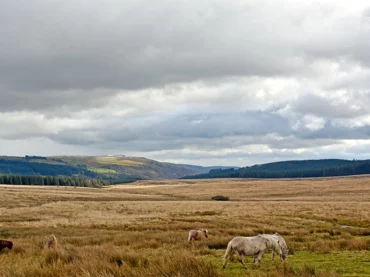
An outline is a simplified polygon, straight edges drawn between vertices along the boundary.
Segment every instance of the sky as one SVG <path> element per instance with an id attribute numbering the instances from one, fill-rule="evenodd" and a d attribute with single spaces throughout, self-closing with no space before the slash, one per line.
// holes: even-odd
<path id="1" fill-rule="evenodd" d="M 293 0 L 144 0 L 0 0 L 0 155 L 14 156 L 35 155 L 122 155 L 148 158 L 164 162 L 181 163 L 208 166 L 247 166 L 277 161 L 292 160 L 338 158 L 343 159 L 370 159 L 370 2 L 354 0 L 299 1 Z"/>

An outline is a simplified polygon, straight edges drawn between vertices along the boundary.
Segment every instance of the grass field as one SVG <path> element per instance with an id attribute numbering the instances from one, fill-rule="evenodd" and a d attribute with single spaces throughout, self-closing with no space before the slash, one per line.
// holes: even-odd
<path id="1" fill-rule="evenodd" d="M 307 277 L 370 276 L 370 176 L 336 178 L 269 180 L 235 179 L 183 180 L 140 181 L 133 184 L 113 186 L 100 189 L 88 188 L 16 186 L 0 185 L 0 239 L 13 240 L 14 250 L 3 249 L 0 253 L 0 276 L 23 277 L 99 276 L 103 277 L 124 276 L 136 277 L 153 276 L 195 277 L 202 276 L 228 277 L 239 276 L 265 277 L 298 276 Z M 249 269 L 243 269 L 236 258 L 222 270 L 223 255 L 228 241 L 238 235 L 246 236 L 278 232 L 285 238 L 291 253 L 285 263 L 276 258 L 272 262 L 270 253 L 265 254 L 260 268 L 253 267 L 251 256 L 245 259 Z M 210 233 L 209 238 L 188 245 L 187 240 L 188 231 L 194 228 L 207 228 Z M 58 249 L 43 249 L 43 236 L 54 233 L 58 240 Z M 211 197 L 218 195 L 229 196 L 231 201 L 210 201 Z"/>
<path id="2" fill-rule="evenodd" d="M 94 172 L 101 174 L 117 174 L 117 171 L 112 169 L 103 168 L 93 167 L 88 167 L 88 169 Z"/>
<path id="3" fill-rule="evenodd" d="M 128 159 L 124 159 L 113 156 L 105 156 L 103 157 L 99 157 L 95 160 L 99 163 L 102 164 L 112 164 L 126 166 L 139 166 L 143 164 L 143 162 L 139 161 L 132 160 Z"/>

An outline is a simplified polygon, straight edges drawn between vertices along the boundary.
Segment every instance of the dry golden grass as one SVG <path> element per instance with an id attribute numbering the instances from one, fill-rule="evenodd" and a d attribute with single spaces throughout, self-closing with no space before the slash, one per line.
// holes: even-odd
<path id="1" fill-rule="evenodd" d="M 112 186 L 101 189 L 90 188 L 18 186 L 0 185 L 2 199 L 0 206 L 0 238 L 14 241 L 13 251 L 4 250 L 0 252 L 0 275 L 9 277 L 22 276 L 32 277 L 39 276 L 205 276 L 254 276 L 267 277 L 296 276 L 370 276 L 369 255 L 370 239 L 370 176 L 336 178 L 262 180 L 254 179 L 165 180 L 157 181 L 140 181 L 133 184 Z M 284 264 L 276 259 L 273 263 L 266 253 L 261 269 L 242 270 L 240 264 L 233 261 L 227 269 L 221 270 L 222 258 L 227 242 L 235 236 L 279 232 L 284 236 L 293 255 Z M 187 236 L 190 229 L 203 227 L 210 231 L 210 238 L 188 245 Z M 42 240 L 46 234 L 55 234 L 58 240 L 58 249 L 43 249 Z M 230 197 L 230 201 L 211 201 L 211 196 L 222 195 Z M 246 262 L 251 264 L 251 258 Z"/>

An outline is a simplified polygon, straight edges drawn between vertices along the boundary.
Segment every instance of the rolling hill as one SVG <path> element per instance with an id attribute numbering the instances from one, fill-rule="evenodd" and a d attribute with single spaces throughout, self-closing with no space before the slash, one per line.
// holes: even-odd
<path id="1" fill-rule="evenodd" d="M 121 155 L 119 156 L 58 156 L 46 157 L 36 156 L 14 157 L 4 156 L 0 157 L 0 174 L 19 175 L 26 175 L 31 176 L 35 175 L 48 176 L 69 176 L 87 178 L 97 178 L 110 181 L 114 183 L 130 181 L 142 179 L 174 179 L 200 173 L 180 165 L 168 163 L 164 163 L 144 158 L 134 157 L 128 157 Z"/>
<path id="2" fill-rule="evenodd" d="M 303 178 L 316 177 L 339 176 L 343 176 L 365 174 L 370 174 L 370 160 L 353 160 L 331 159 L 322 159 L 320 160 L 301 160 L 285 161 L 269 163 L 236 169 L 233 168 L 229 169 L 214 169 L 207 173 L 189 176 L 183 178 L 189 179 L 212 178 Z"/>
<path id="3" fill-rule="evenodd" d="M 142 157 L 129 157 L 122 155 L 115 156 L 53 156 L 49 157 L 35 156 L 16 157 L 0 156 L 0 176 L 42 176 L 61 177 L 84 178 L 98 180 L 114 184 L 149 179 L 175 179 L 184 178 L 189 179 L 212 178 L 298 178 L 354 175 L 363 174 L 370 174 L 370 160 L 344 160 L 338 159 L 304 160 L 283 161 L 250 166 L 241 168 L 235 167 L 224 167 L 220 166 L 206 167 L 184 164 L 177 164 L 160 162 Z M 44 183 L 49 182 L 47 178 Z"/>

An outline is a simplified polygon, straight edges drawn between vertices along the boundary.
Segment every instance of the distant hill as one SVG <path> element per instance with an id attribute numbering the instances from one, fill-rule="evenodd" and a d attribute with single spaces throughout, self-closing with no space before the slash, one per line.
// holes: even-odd
<path id="1" fill-rule="evenodd" d="M 315 177 L 338 176 L 342 176 L 364 174 L 370 174 L 370 160 L 352 160 L 330 159 L 323 159 L 321 160 L 301 160 L 285 161 L 269 163 L 236 169 L 214 169 L 207 173 L 183 177 L 188 179 L 207 178 L 296 178 Z"/>
<path id="2" fill-rule="evenodd" d="M 211 170 L 218 169 L 237 169 L 241 167 L 233 166 L 210 166 L 206 167 L 195 165 L 183 164 L 179 164 L 179 165 L 187 168 L 197 172 L 198 173 L 207 173 Z"/>
<path id="3" fill-rule="evenodd" d="M 122 155 L 117 156 L 54 156 L 50 157 L 34 156 L 16 157 L 0 156 L 0 176 L 41 176 L 81 178 L 86 178 L 104 182 L 115 183 L 131 182 L 136 180 L 149 179 L 172 179 L 185 178 L 189 179 L 206 178 L 297 178 L 312 177 L 341 176 L 363 174 L 370 174 L 370 160 L 349 160 L 333 159 L 311 160 L 297 160 L 276 162 L 239 168 L 221 166 L 205 167 L 194 165 L 166 163 L 140 157 L 129 157 Z M 51 182 L 48 178 L 44 182 Z"/>
<path id="4" fill-rule="evenodd" d="M 121 156 L 56 156 L 50 157 L 32 156 L 18 157 L 0 156 L 0 174 L 34 176 L 32 175 L 45 176 L 69 176 L 87 178 L 96 178 L 110 181 L 114 183 L 130 181 L 142 179 L 174 179 L 183 177 L 189 175 L 197 174 L 198 172 L 183 166 L 169 163 L 164 163 L 144 158 L 132 157 Z"/>

